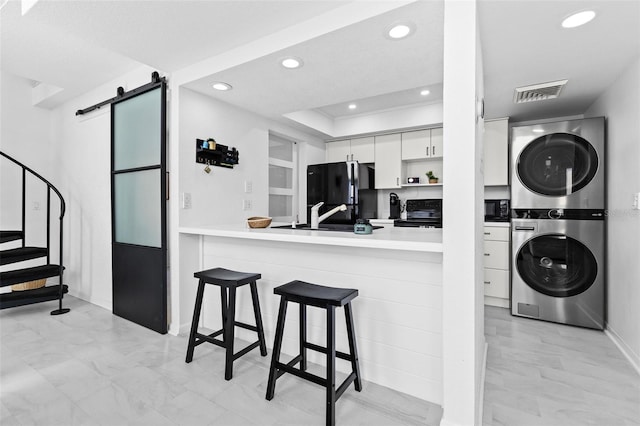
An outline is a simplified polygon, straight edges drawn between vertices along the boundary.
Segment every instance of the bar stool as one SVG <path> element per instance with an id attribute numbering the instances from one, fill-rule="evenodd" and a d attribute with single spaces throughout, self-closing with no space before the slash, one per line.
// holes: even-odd
<path id="1" fill-rule="evenodd" d="M 358 294 L 358 290 L 328 287 L 296 280 L 275 288 L 274 293 L 281 296 L 275 339 L 267 388 L 266 399 L 271 401 L 274 396 L 276 380 L 286 372 L 326 387 L 326 425 L 335 425 L 335 403 L 353 381 L 357 392 L 362 390 L 356 343 L 354 333 L 354 325 L 351 307 L 351 302 Z M 288 301 L 300 304 L 299 355 L 286 364 L 279 362 L 283 336 L 287 306 Z M 307 305 L 318 307 L 326 310 L 327 328 L 327 346 L 323 347 L 306 341 L 306 309 Z M 335 345 L 335 307 L 344 306 L 350 354 L 337 351 Z M 327 354 L 326 379 L 307 372 L 307 365 L 306 348 Z M 353 370 L 340 386 L 336 390 L 335 375 L 335 357 L 350 361 Z M 293 367 L 299 362 L 299 368 Z"/>
<path id="2" fill-rule="evenodd" d="M 229 270 L 222 268 L 215 268 L 194 273 L 194 277 L 199 278 L 199 281 L 186 358 L 186 363 L 191 363 L 195 346 L 208 342 L 224 348 L 226 352 L 225 361 L 225 380 L 231 380 L 232 376 L 233 361 L 259 346 L 261 355 L 266 356 L 267 352 L 256 285 L 256 281 L 261 278 L 261 274 L 246 273 Z M 223 328 L 208 335 L 201 334 L 197 332 L 203 297 L 205 284 L 211 284 L 220 286 L 221 292 L 222 318 Z M 249 283 L 252 299 L 256 326 L 240 322 L 235 320 L 236 300 L 236 288 Z M 234 353 L 234 336 L 235 326 L 254 331 L 258 333 L 258 341 L 249 345 L 237 353 Z M 223 340 L 216 339 L 221 333 Z"/>

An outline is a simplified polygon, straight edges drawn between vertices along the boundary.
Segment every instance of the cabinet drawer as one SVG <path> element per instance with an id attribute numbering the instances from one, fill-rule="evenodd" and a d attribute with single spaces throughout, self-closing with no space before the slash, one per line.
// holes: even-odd
<path id="1" fill-rule="evenodd" d="M 484 240 L 486 241 L 490 240 L 495 241 L 502 241 L 509 242 L 510 238 L 510 227 L 496 227 L 484 226 Z"/>
<path id="2" fill-rule="evenodd" d="M 484 268 L 484 282 L 485 296 L 509 299 L 509 271 L 503 270 Z"/>
<path id="3" fill-rule="evenodd" d="M 484 264 L 485 268 L 503 269 L 508 271 L 509 267 L 509 243 L 502 241 L 484 241 Z"/>

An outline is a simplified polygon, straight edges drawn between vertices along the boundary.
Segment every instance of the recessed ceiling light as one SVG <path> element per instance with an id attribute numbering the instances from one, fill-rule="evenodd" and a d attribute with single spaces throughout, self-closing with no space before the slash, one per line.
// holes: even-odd
<path id="1" fill-rule="evenodd" d="M 420 95 L 422 96 L 426 96 L 430 94 L 430 91 L 425 89 L 425 90 L 420 91 Z"/>
<path id="2" fill-rule="evenodd" d="M 212 87 L 216 90 L 223 91 L 227 91 L 232 89 L 232 86 L 226 83 L 222 82 L 216 82 L 212 84 Z"/>
<path id="3" fill-rule="evenodd" d="M 288 57 L 281 60 L 281 65 L 286 68 L 291 69 L 295 69 L 301 67 L 303 64 L 302 60 L 298 58 L 294 57 Z"/>
<path id="4" fill-rule="evenodd" d="M 562 27 L 567 28 L 574 28 L 585 24 L 589 22 L 595 18 L 596 14 L 593 10 L 587 10 L 586 11 L 582 11 L 571 15 L 566 18 L 562 21 Z"/>
<path id="5" fill-rule="evenodd" d="M 349 104 L 348 107 L 349 109 L 353 110 L 357 108 L 357 105 L 355 104 Z"/>
<path id="6" fill-rule="evenodd" d="M 415 25 L 412 23 L 405 22 L 403 23 L 396 23 L 386 28 L 385 36 L 393 40 L 399 40 L 405 38 L 413 33 L 415 29 Z"/>

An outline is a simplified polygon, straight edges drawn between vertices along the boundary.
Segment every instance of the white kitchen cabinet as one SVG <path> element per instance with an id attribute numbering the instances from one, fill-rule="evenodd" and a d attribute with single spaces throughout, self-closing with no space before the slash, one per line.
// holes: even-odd
<path id="1" fill-rule="evenodd" d="M 418 160 L 430 158 L 442 158 L 443 139 L 442 128 L 431 129 L 416 131 L 402 133 L 402 160 Z"/>
<path id="2" fill-rule="evenodd" d="M 401 133 L 392 134 L 377 136 L 375 138 L 375 189 L 395 189 L 401 187 L 402 160 L 401 157 Z"/>
<path id="3" fill-rule="evenodd" d="M 347 161 L 351 153 L 350 142 L 349 138 L 348 140 L 343 140 L 330 142 L 326 143 L 326 162 L 330 163 L 334 162 Z"/>
<path id="4" fill-rule="evenodd" d="M 508 170 L 509 166 L 508 159 L 508 118 L 489 121 L 485 121 L 484 126 L 484 186 L 497 186 L 495 185 L 505 186 L 509 184 L 508 175 Z"/>
<path id="5" fill-rule="evenodd" d="M 509 308 L 509 294 L 510 244 L 510 228 L 503 226 L 495 226 L 485 225 L 484 231 L 484 300 L 486 305 L 505 307 Z"/>
<path id="6" fill-rule="evenodd" d="M 350 140 L 351 160 L 355 161 L 359 161 L 361 163 L 374 163 L 375 159 L 374 137 L 364 137 L 360 138 L 355 138 Z"/>
<path id="7" fill-rule="evenodd" d="M 352 161 L 358 161 L 362 163 L 372 163 L 375 161 L 374 144 L 374 137 L 361 137 L 363 138 L 358 138 L 329 142 L 326 145 L 326 161 L 329 162 Z"/>
<path id="8" fill-rule="evenodd" d="M 435 128 L 431 130 L 431 158 L 443 158 L 443 128 Z"/>

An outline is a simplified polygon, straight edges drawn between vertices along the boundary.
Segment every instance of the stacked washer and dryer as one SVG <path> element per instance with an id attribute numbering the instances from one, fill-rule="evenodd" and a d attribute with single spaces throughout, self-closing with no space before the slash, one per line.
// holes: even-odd
<path id="1" fill-rule="evenodd" d="M 604 329 L 605 317 L 605 153 L 604 117 L 547 123 L 512 128 L 511 171 L 512 249 L 511 309 L 513 315 L 597 329 Z"/>

